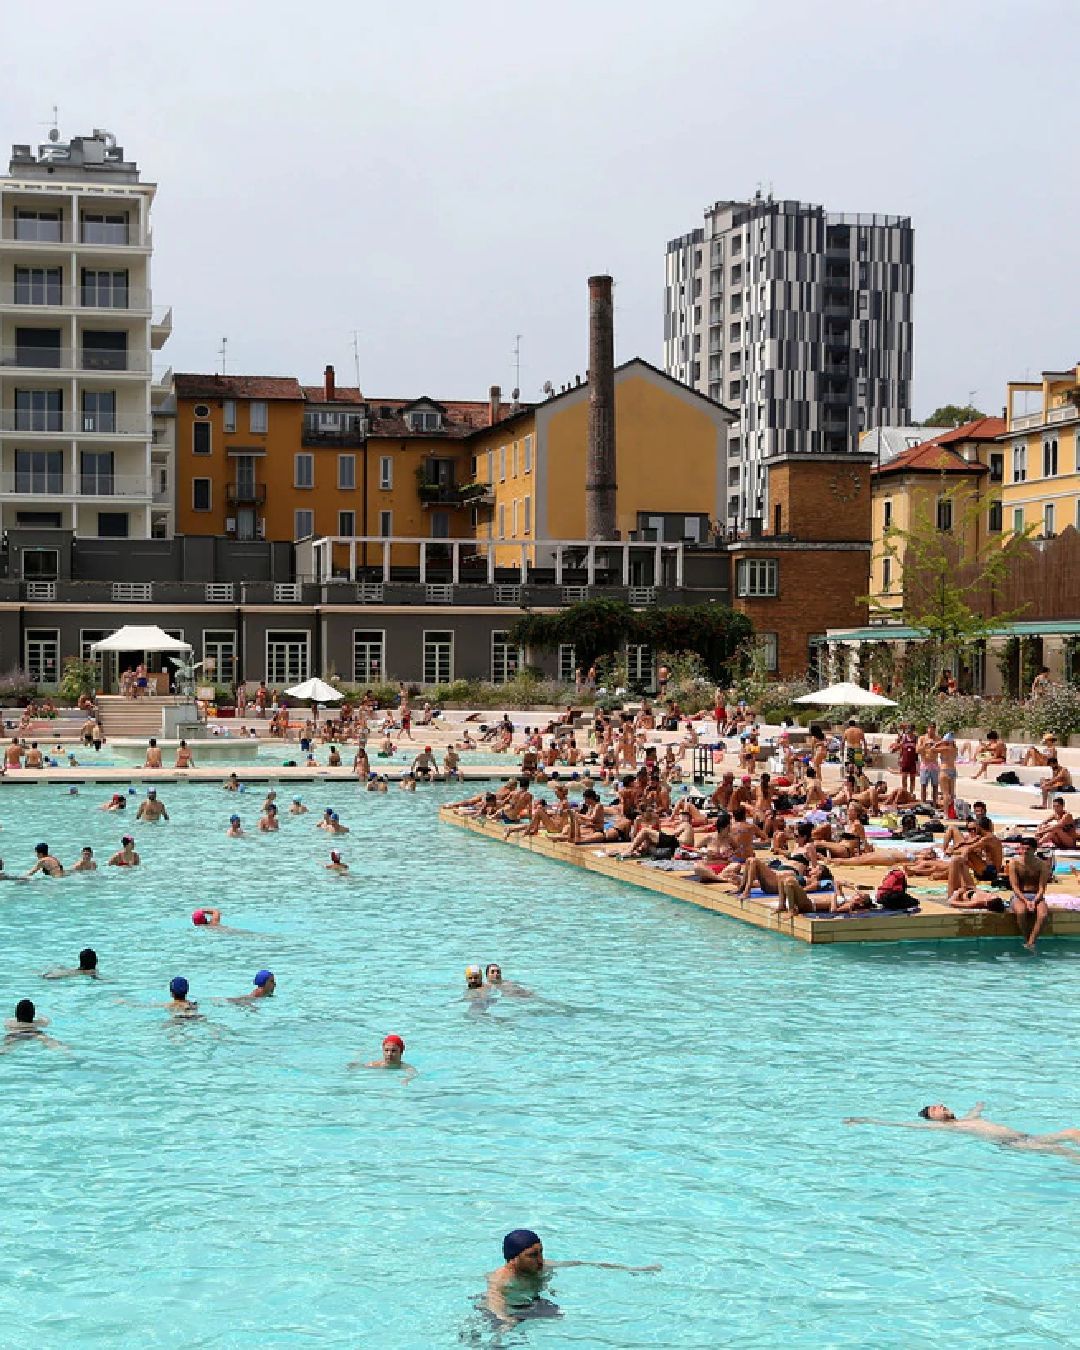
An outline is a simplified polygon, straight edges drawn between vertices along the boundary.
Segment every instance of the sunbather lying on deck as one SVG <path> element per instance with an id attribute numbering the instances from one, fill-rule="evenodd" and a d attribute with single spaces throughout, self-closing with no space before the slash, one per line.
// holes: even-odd
<path id="1" fill-rule="evenodd" d="M 871 910 L 873 906 L 872 893 L 842 882 L 835 892 L 823 895 L 811 895 L 792 874 L 784 874 L 780 880 L 779 900 L 776 908 L 778 913 L 847 913 Z"/>

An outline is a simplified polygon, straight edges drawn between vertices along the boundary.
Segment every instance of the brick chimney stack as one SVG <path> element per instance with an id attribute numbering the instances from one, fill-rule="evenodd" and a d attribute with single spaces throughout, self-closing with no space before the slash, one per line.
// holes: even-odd
<path id="1" fill-rule="evenodd" d="M 616 486 L 614 354 L 612 279 L 609 275 L 589 277 L 589 413 L 586 470 L 586 539 L 612 539 L 616 538 Z"/>
<path id="2" fill-rule="evenodd" d="M 335 371 L 333 365 L 328 364 L 325 368 L 324 377 L 325 399 L 328 402 L 332 402 L 335 397 Z"/>
<path id="3" fill-rule="evenodd" d="M 491 385 L 489 392 L 489 425 L 494 426 L 499 419 L 499 415 L 501 407 L 501 387 L 498 385 Z"/>

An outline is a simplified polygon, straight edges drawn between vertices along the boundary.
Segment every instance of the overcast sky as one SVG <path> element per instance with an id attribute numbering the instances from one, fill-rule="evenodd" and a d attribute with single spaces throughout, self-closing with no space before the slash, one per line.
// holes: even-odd
<path id="1" fill-rule="evenodd" d="M 227 334 L 231 373 L 294 374 L 313 383 L 330 361 L 353 383 L 352 331 L 357 330 L 361 387 L 375 396 L 485 397 L 489 383 L 514 386 L 514 336 L 521 334 L 521 389 L 528 399 L 586 369 L 586 276 L 609 270 L 616 279 L 617 355 L 661 362 L 665 241 L 700 224 L 707 203 L 764 188 L 842 211 L 909 213 L 916 229 L 915 413 L 969 397 L 997 412 L 1009 379 L 1078 362 L 1080 7 L 1076 0 L 943 0 L 647 4 L 639 0 L 365 3 L 197 0 L 167 7 L 114 0 L 102 11 L 58 0 L 47 6 L 5 4 L 0 146 L 44 139 L 53 102 L 65 137 L 107 127 L 159 188 L 155 209 L 154 300 L 174 305 L 174 334 L 163 354 L 176 370 L 219 370 L 218 347 Z"/>

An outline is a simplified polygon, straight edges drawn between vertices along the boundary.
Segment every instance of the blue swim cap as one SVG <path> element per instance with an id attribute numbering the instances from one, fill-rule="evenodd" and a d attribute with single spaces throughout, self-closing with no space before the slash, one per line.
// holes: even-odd
<path id="1" fill-rule="evenodd" d="M 230 815 L 230 823 L 232 824 L 239 823 L 241 818 L 236 814 Z"/>
<path id="2" fill-rule="evenodd" d="M 541 1242 L 540 1238 L 534 1231 L 522 1228 L 511 1231 L 503 1239 L 502 1248 L 504 1259 L 508 1261 L 513 1259 L 528 1248 Z"/>
<path id="3" fill-rule="evenodd" d="M 258 971 L 252 983 L 256 986 L 261 988 L 273 977 L 272 972 L 266 969 Z"/>
<path id="4" fill-rule="evenodd" d="M 78 792 L 78 788 L 74 786 L 69 788 L 69 795 L 75 796 L 79 795 Z"/>
<path id="5" fill-rule="evenodd" d="M 137 795 L 137 791 L 134 786 L 130 786 L 128 790 L 128 795 Z"/>
<path id="6" fill-rule="evenodd" d="M 172 979 L 169 986 L 170 992 L 175 998 L 180 999 L 186 998 L 189 988 L 189 982 L 183 977 L 177 976 Z"/>

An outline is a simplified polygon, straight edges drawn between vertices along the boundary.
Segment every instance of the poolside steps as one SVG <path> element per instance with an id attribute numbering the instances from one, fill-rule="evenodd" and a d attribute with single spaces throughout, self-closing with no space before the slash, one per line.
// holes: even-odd
<path id="1" fill-rule="evenodd" d="M 97 702 L 99 721 L 106 738 L 145 738 L 162 735 L 162 708 L 169 706 L 191 705 L 188 698 L 176 696 L 152 697 L 134 699 L 116 695 L 100 695 Z"/>

